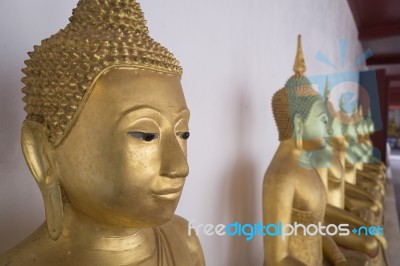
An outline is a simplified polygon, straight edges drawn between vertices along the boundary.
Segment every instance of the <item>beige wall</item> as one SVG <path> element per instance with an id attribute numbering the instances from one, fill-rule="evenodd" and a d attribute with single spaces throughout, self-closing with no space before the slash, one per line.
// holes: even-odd
<path id="1" fill-rule="evenodd" d="M 319 50 L 334 62 L 340 62 L 338 38 L 348 39 L 348 61 L 353 62 L 362 52 L 353 20 L 346 0 L 218 0 L 193 1 L 183 0 L 141 0 L 152 36 L 171 50 L 181 62 L 184 69 L 183 84 L 188 105 L 191 110 L 191 136 L 189 144 L 189 156 L 190 174 L 177 212 L 189 220 L 194 220 L 198 223 L 229 223 L 237 221 L 244 223 L 255 223 L 261 220 L 261 186 L 264 173 L 278 145 L 277 134 L 270 106 L 272 94 L 282 86 L 292 73 L 297 34 L 303 34 L 303 46 L 309 75 L 329 74 L 336 71 L 316 60 L 315 55 Z M 0 5 L 0 209 L 0 252 L 16 244 L 36 228 L 44 219 L 43 206 L 40 193 L 26 167 L 20 150 L 19 131 L 24 117 L 21 88 L 21 69 L 29 51 L 41 40 L 64 26 L 77 0 L 70 1 L 38 0 L 1 0 Z M 208 265 L 261 265 L 263 257 L 261 237 L 248 242 L 240 238 L 200 236 Z M 341 70 L 353 70 L 348 66 Z"/>

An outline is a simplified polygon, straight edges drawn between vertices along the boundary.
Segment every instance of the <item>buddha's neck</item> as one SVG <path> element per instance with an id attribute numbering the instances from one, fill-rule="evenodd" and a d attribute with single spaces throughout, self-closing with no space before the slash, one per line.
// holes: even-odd
<path id="1" fill-rule="evenodd" d="M 324 167 L 326 168 L 315 168 L 315 170 L 316 170 L 318 174 L 321 179 L 327 193 L 328 191 L 328 168 Z"/>
<path id="2" fill-rule="evenodd" d="M 346 158 L 347 154 L 347 147 L 339 140 L 335 138 L 332 138 L 331 146 L 332 148 L 332 156 L 338 160 L 343 168 L 345 167 Z"/>
<path id="3" fill-rule="evenodd" d="M 328 146 L 323 149 L 314 151 L 310 153 L 310 161 L 313 167 L 317 172 L 324 185 L 326 192 L 328 192 L 328 174 L 329 170 L 332 166 L 331 157 L 331 151 Z"/>
<path id="4" fill-rule="evenodd" d="M 312 169 L 313 167 L 310 160 L 311 154 L 311 152 L 300 149 L 297 147 L 295 141 L 291 139 L 286 140 L 282 141 L 281 142 L 278 149 L 278 153 L 283 154 L 285 154 L 287 159 L 292 160 L 297 163 L 299 167 Z"/>
<path id="5" fill-rule="evenodd" d="M 346 159 L 347 151 L 344 151 L 333 148 L 332 152 L 333 156 L 333 158 L 336 158 L 339 162 L 340 164 L 343 168 L 344 170 Z"/>
<path id="6" fill-rule="evenodd" d="M 148 230 L 133 228 L 128 228 L 116 227 L 102 223 L 78 211 L 68 203 L 65 203 L 64 208 L 64 228 L 61 238 L 68 239 L 74 243 L 81 246 L 85 249 L 108 252 L 130 252 L 138 248 L 142 245 L 153 240 L 153 235 L 149 234 Z"/>
<path id="7" fill-rule="evenodd" d="M 338 150 L 334 148 L 332 150 L 332 156 L 331 163 L 329 166 L 328 173 L 329 171 L 328 176 L 334 180 L 339 181 L 343 180 L 345 177 L 345 167 L 346 155 L 346 151 Z"/>
<path id="8" fill-rule="evenodd" d="M 351 164 L 347 162 L 345 162 L 345 181 L 351 184 L 356 184 L 356 166 L 355 164 Z"/>

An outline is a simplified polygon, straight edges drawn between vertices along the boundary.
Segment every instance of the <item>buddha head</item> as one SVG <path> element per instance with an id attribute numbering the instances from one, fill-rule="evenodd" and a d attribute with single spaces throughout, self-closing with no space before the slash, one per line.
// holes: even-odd
<path id="1" fill-rule="evenodd" d="M 365 134 L 364 138 L 364 142 L 368 145 L 372 147 L 373 145 L 371 138 L 371 137 L 375 132 L 375 125 L 372 117 L 371 110 L 370 108 L 369 108 L 366 116 L 363 122 L 364 130 Z"/>
<path id="2" fill-rule="evenodd" d="M 372 117 L 372 114 L 371 109 L 368 109 L 368 112 L 364 122 L 365 126 L 365 132 L 367 132 L 366 135 L 365 140 L 366 144 L 370 147 L 371 151 L 371 153 L 367 163 L 373 163 L 378 161 L 380 160 L 376 158 L 380 158 L 380 156 L 375 154 L 374 153 L 374 145 L 372 140 L 371 137 L 375 132 L 376 130 L 374 121 Z"/>
<path id="3" fill-rule="evenodd" d="M 360 141 L 360 126 L 359 128 L 361 118 L 360 118 L 357 107 L 350 116 L 345 109 L 344 99 L 342 96 L 342 100 L 340 106 L 340 112 L 342 116 L 343 126 L 343 132 L 347 142 L 348 142 L 348 151 L 347 155 L 346 160 L 349 164 L 354 166 L 358 169 L 362 169 L 362 163 L 364 159 L 365 155 L 364 153 L 365 149 Z"/>
<path id="4" fill-rule="evenodd" d="M 298 38 L 298 47 L 294 67 L 295 74 L 287 81 L 285 87 L 275 93 L 272 100 L 272 107 L 279 134 L 279 141 L 285 141 L 291 139 L 295 141 L 298 148 L 306 150 L 315 150 L 322 149 L 325 145 L 327 134 L 327 115 L 323 97 L 316 92 L 312 87 L 310 82 L 304 75 L 306 68 L 301 43 L 301 35 Z"/>
<path id="5" fill-rule="evenodd" d="M 142 11 L 136 0 L 80 0 L 66 28 L 45 40 L 30 53 L 23 72 L 27 75 L 23 78 L 27 117 L 22 128 L 22 146 L 27 163 L 41 190 L 45 204 L 47 224 L 50 235 L 55 241 L 63 230 L 63 205 L 67 202 L 76 210 L 93 219 L 115 227 L 153 227 L 167 222 L 172 217 L 177 206 L 188 170 L 186 155 L 186 140 L 189 136 L 188 129 L 189 114 L 180 82 L 182 70 L 174 56 L 149 36 Z"/>
<path id="6" fill-rule="evenodd" d="M 375 128 L 374 123 L 371 116 L 371 112 L 369 109 L 366 115 L 364 117 L 362 108 L 360 106 L 360 112 L 359 110 L 360 115 L 362 118 L 360 121 L 359 130 L 359 134 L 360 142 L 361 142 L 364 149 L 364 153 L 363 162 L 365 163 L 369 163 L 373 161 L 374 161 L 374 146 L 370 137 L 374 132 Z"/>
<path id="7" fill-rule="evenodd" d="M 364 115 L 363 109 L 362 105 L 360 105 L 357 110 L 357 112 L 352 116 L 354 116 L 355 124 L 356 131 L 358 135 L 358 143 L 362 152 L 362 162 L 368 162 L 369 158 L 372 156 L 373 150 L 372 142 L 370 141 L 369 136 L 367 122 L 366 118 Z"/>

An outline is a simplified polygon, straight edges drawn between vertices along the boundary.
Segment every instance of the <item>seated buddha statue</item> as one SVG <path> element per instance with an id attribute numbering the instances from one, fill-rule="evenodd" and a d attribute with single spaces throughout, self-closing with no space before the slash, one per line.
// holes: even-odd
<path id="1" fill-rule="evenodd" d="M 188 225 L 186 220 L 174 214 L 189 170 L 186 157 L 186 141 L 189 136 L 188 127 L 189 113 L 181 85 L 182 68 L 170 52 L 150 37 L 140 6 L 133 0 L 80 0 L 66 28 L 45 40 L 30 53 L 24 72 L 27 76 L 23 78 L 27 117 L 22 126 L 22 147 L 27 164 L 42 193 L 45 207 L 46 222 L 24 241 L 0 256 L 0 265 L 205 265 L 201 246 L 195 233 L 188 234 Z"/>
<path id="2" fill-rule="evenodd" d="M 383 197 L 385 194 L 385 177 L 381 173 L 371 172 L 368 168 L 364 168 L 364 164 L 369 163 L 373 157 L 373 147 L 371 139 L 369 137 L 369 129 L 366 118 L 364 116 L 362 107 L 360 106 L 358 110 L 354 116 L 354 126 L 356 130 L 357 138 L 357 144 L 360 148 L 362 156 L 361 162 L 356 172 L 356 183 L 370 190 L 374 190 L 379 192 L 380 197 Z"/>
<path id="3" fill-rule="evenodd" d="M 323 222 L 326 204 L 326 192 L 323 182 L 314 169 L 310 161 L 310 156 L 313 151 L 321 149 L 325 146 L 327 116 L 323 98 L 312 87 L 309 80 L 303 75 L 306 69 L 299 36 L 297 53 L 294 66 L 294 74 L 287 82 L 285 86 L 274 94 L 272 101 L 273 114 L 278 128 L 280 144 L 264 176 L 263 191 L 263 216 L 264 224 L 292 224 L 297 223 L 306 226 Z M 319 235 L 314 236 L 304 235 L 300 228 L 297 235 L 292 235 L 285 238 L 279 237 L 264 236 L 264 265 L 283 266 L 296 265 L 322 265 L 324 254 L 334 265 L 345 265 L 345 260 L 335 244 Z"/>
<path id="4" fill-rule="evenodd" d="M 383 196 L 383 187 L 376 183 L 370 180 L 366 179 L 358 173 L 363 169 L 363 164 L 369 157 L 368 152 L 365 145 L 359 142 L 359 128 L 360 120 L 362 120 L 359 116 L 356 109 L 351 117 L 349 115 L 349 118 L 343 126 L 344 134 L 349 145 L 348 152 L 346 157 L 345 172 L 345 178 L 347 183 L 358 187 L 369 193 L 372 197 L 378 201 L 382 202 Z"/>
<path id="5" fill-rule="evenodd" d="M 371 110 L 369 110 L 367 116 L 359 122 L 358 130 L 359 134 L 359 142 L 363 144 L 366 148 L 365 149 L 369 152 L 366 152 L 366 157 L 363 164 L 363 169 L 357 172 L 358 176 L 362 179 L 373 182 L 380 186 L 383 190 L 383 192 L 385 191 L 386 179 L 387 179 L 386 172 L 386 168 L 380 168 L 381 163 L 380 159 L 374 157 L 373 151 L 374 147 L 370 136 L 374 133 L 375 129 L 371 114 Z M 379 167 L 367 167 L 370 165 L 376 165 Z M 363 111 L 360 109 L 360 113 Z"/>
<path id="6" fill-rule="evenodd" d="M 361 168 L 357 169 L 356 172 L 356 176 L 357 184 L 361 185 L 363 187 L 368 191 L 370 191 L 372 195 L 377 195 L 376 197 L 383 201 L 383 197 L 385 196 L 386 190 L 386 180 L 383 173 L 376 172 L 364 167 L 364 163 L 363 163 Z M 366 156 L 362 158 L 365 163 L 369 163 L 371 158 L 371 154 L 366 154 Z M 370 146 L 371 151 L 372 150 L 373 146 Z"/>
<path id="7" fill-rule="evenodd" d="M 343 140 L 346 145 L 338 154 L 342 159 L 342 165 L 344 165 L 345 173 L 345 209 L 357 215 L 367 222 L 374 225 L 380 224 L 381 219 L 383 212 L 382 198 L 378 191 L 374 191 L 371 187 L 370 191 L 367 187 L 371 184 L 366 184 L 359 178 L 357 178 L 357 170 L 361 170 L 363 165 L 362 163 L 365 158 L 364 154 L 365 150 L 359 143 L 358 133 L 357 130 L 358 120 L 353 116 L 348 116 L 346 112 L 344 112 L 343 104 L 341 104 L 341 111 L 337 113 L 331 112 L 342 124 L 342 133 L 345 138 Z M 343 150 L 347 147 L 347 151 Z"/>
<path id="8" fill-rule="evenodd" d="M 381 158 L 377 158 L 373 155 L 369 158 L 369 162 L 364 163 L 364 168 L 372 173 L 380 175 L 377 177 L 379 177 L 383 178 L 385 183 L 387 178 L 386 171 L 386 167 L 384 163 L 379 159 Z M 366 142 L 371 146 L 373 146 L 372 139 L 371 141 L 371 137 L 375 132 L 375 124 L 373 119 L 371 110 L 369 108 L 367 116 L 365 120 L 365 132 L 366 132 L 364 140 Z"/>
<path id="9" fill-rule="evenodd" d="M 328 82 L 324 93 L 328 112 L 328 130 L 330 134 L 329 141 L 324 149 L 313 152 L 311 159 L 313 165 L 326 186 L 327 194 L 327 203 L 324 221 L 326 225 L 331 224 L 339 225 L 342 224 L 349 224 L 350 230 L 363 226 L 369 227 L 371 224 L 356 215 L 359 213 L 344 208 L 346 204 L 349 196 L 345 194 L 344 169 L 345 159 L 348 149 L 348 145 L 343 135 L 342 124 L 339 113 L 334 109 L 329 97 L 329 88 Z M 381 245 L 385 247 L 386 243 L 385 239 L 380 237 L 375 238 L 368 236 L 351 234 L 345 237 L 334 235 L 333 239 L 342 250 L 346 258 L 349 265 L 364 265 L 363 263 L 373 263 L 382 262 L 382 258 Z M 362 202 L 362 204 L 355 204 L 359 209 L 364 208 L 373 215 L 374 202 L 364 195 L 362 190 L 358 188 L 353 192 L 349 194 Z M 358 260 L 362 263 L 357 263 Z"/>
<path id="10" fill-rule="evenodd" d="M 344 155 L 347 151 L 347 142 L 346 142 L 342 132 L 342 125 L 339 119 L 337 119 L 337 114 L 330 100 L 330 87 L 328 77 L 326 82 L 324 95 L 328 121 L 327 123 L 329 135 L 329 140 L 324 149 L 314 152 L 312 159 L 314 163 L 313 164 L 319 172 L 327 190 L 327 203 L 338 208 L 344 208 L 345 197 L 344 196 L 345 185 L 344 176 L 344 170 L 342 161 L 344 160 Z"/>

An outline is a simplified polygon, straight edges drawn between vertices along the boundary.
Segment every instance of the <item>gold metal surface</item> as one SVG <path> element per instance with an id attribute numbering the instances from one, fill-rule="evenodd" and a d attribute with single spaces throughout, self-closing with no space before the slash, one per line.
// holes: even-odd
<path id="1" fill-rule="evenodd" d="M 345 139 L 340 137 L 341 127 L 335 128 L 338 124 L 334 116 L 336 115 L 330 116 L 329 124 L 331 131 L 333 133 L 330 143 L 332 147 L 332 152 L 331 163 L 325 164 L 329 171 L 323 171 L 319 170 L 320 176 L 323 180 L 327 178 L 328 203 L 325 215 L 325 224 L 334 224 L 338 225 L 343 224 L 350 224 L 350 230 L 362 226 L 368 227 L 372 224 L 369 224 L 361 218 L 347 210 L 345 210 L 345 204 L 348 199 L 348 195 L 344 193 L 347 188 L 344 179 L 344 164 L 347 151 L 347 145 Z M 372 258 L 379 254 L 380 248 L 379 239 L 386 244 L 385 239 L 365 236 L 351 235 L 343 237 L 337 235 L 333 236 L 334 241 L 340 246 L 353 251 L 351 255 L 358 253 L 367 260 L 373 261 Z M 360 198 L 360 193 L 357 194 L 359 200 Z M 356 192 L 360 191 L 357 187 Z"/>
<path id="2" fill-rule="evenodd" d="M 360 188 L 354 183 L 345 182 L 345 175 L 350 180 L 356 180 L 356 170 L 355 165 L 348 164 L 346 170 L 345 166 L 346 159 L 349 154 L 355 157 L 354 153 L 350 152 L 348 139 L 353 139 L 352 145 L 356 145 L 355 136 L 344 135 L 349 132 L 354 133 L 356 132 L 352 130 L 347 130 L 352 126 L 350 125 L 343 127 L 340 113 L 334 110 L 332 103 L 328 100 L 329 96 L 329 93 L 327 89 L 325 93 L 327 101 L 327 105 L 329 112 L 329 126 L 332 134 L 329 143 L 332 148 L 332 164 L 327 164 L 328 168 L 328 203 L 338 208 L 344 209 L 346 205 L 346 209 L 366 219 L 366 221 L 373 223 L 374 217 L 383 211 L 382 203 L 375 199 L 364 190 Z M 342 130 L 346 127 L 347 131 Z"/>
<path id="3" fill-rule="evenodd" d="M 329 143 L 332 147 L 332 163 L 325 165 L 329 168 L 327 172 L 319 171 L 322 179 L 328 178 L 328 203 L 325 216 L 325 223 L 330 224 L 349 224 L 353 229 L 361 226 L 382 225 L 376 222 L 379 218 L 383 211 L 382 203 L 378 200 L 373 198 L 369 193 L 356 184 L 360 181 L 356 177 L 356 163 L 352 164 L 348 161 L 346 170 L 352 169 L 352 171 L 347 171 L 347 179 L 357 181 L 353 184 L 345 181 L 346 156 L 353 156 L 358 159 L 364 156 L 367 151 L 365 148 L 360 148 L 361 142 L 366 136 L 361 134 L 368 134 L 365 125 L 366 121 L 361 117 L 355 117 L 359 122 L 342 126 L 343 121 L 351 121 L 350 119 L 344 120 L 340 113 L 335 111 L 332 104 L 328 101 L 329 93 L 325 92 L 329 114 L 329 127 L 332 134 Z M 361 235 L 351 234 L 345 237 L 333 236 L 334 240 L 342 247 L 344 247 L 343 252 L 348 262 L 352 265 L 385 265 L 382 249 L 387 247 L 387 243 L 384 237 L 380 236 L 373 237 Z M 352 158 L 351 161 L 357 160 Z"/>
<path id="4" fill-rule="evenodd" d="M 296 222 L 304 225 L 317 224 L 324 221 L 326 203 L 326 192 L 324 184 L 313 167 L 309 158 L 312 152 L 324 148 L 327 135 L 327 113 L 323 99 L 317 92 L 313 90 L 309 81 L 303 74 L 306 69 L 301 49 L 301 38 L 299 37 L 294 69 L 296 74 L 289 79 L 284 88 L 275 93 L 272 100 L 273 111 L 281 142 L 264 176 L 263 191 L 263 218 L 264 224 L 292 224 Z M 284 240 L 279 237 L 264 236 L 264 265 L 322 265 L 323 259 L 323 252 L 335 265 L 344 265 L 344 259 L 335 243 L 329 238 L 323 239 L 321 235 L 310 237 L 298 232 L 298 235 L 289 236 Z"/>
<path id="5" fill-rule="evenodd" d="M 324 95 L 328 111 L 328 130 L 330 134 L 328 145 L 323 149 L 314 151 L 312 155 L 311 160 L 324 184 L 327 191 L 327 203 L 324 221 L 326 225 L 330 224 L 334 224 L 338 226 L 341 224 L 349 224 L 350 230 L 363 226 L 368 227 L 372 225 L 344 208 L 349 199 L 345 193 L 345 188 L 347 191 L 347 185 L 344 178 L 344 169 L 345 161 L 348 150 L 348 144 L 342 130 L 342 121 L 339 113 L 335 111 L 332 104 L 329 99 L 330 94 L 328 82 L 327 82 Z M 375 237 L 353 235 L 342 237 L 335 234 L 330 241 L 336 242 L 338 246 L 346 248 L 341 250 L 349 263 L 354 256 L 361 257 L 363 261 L 370 263 L 381 262 L 380 241 L 382 241 L 382 245 L 386 245 L 385 239 L 381 237 L 373 238 Z M 356 193 L 358 201 L 356 205 L 359 211 L 361 205 L 370 213 L 368 202 L 360 199 L 368 193 L 361 194 L 362 190 L 356 187 Z M 336 254 L 331 254 L 334 258 L 340 257 L 337 251 Z M 365 265 L 359 263 L 350 265 Z M 372 259 L 378 255 L 379 259 Z M 347 251 L 351 251 L 351 256 L 349 255 Z M 375 206 L 373 201 L 371 205 Z M 331 242 L 330 246 L 334 246 Z M 324 250 L 325 253 L 329 253 Z"/>
<path id="6" fill-rule="evenodd" d="M 306 70 L 306 66 L 304 57 L 302 49 L 302 45 L 301 36 L 300 34 L 298 37 L 297 47 L 297 51 L 295 60 L 293 68 L 294 73 L 299 76 L 305 75 L 304 74 Z"/>
<path id="7" fill-rule="evenodd" d="M 106 0 L 102 1 L 80 0 L 69 25 L 63 30 L 46 40 L 30 54 L 31 59 L 27 61 L 25 84 L 27 118 L 23 124 L 21 141 L 25 159 L 43 195 L 46 214 L 46 223 L 19 245 L 0 256 L 0 265 L 204 265 L 205 261 L 199 241 L 195 233 L 188 237 L 188 222 L 174 214 L 189 170 L 187 164 L 186 141 L 189 136 L 188 130 L 189 115 L 180 81 L 182 70 L 170 53 L 149 37 L 143 15 L 138 4 L 132 0 Z"/>
<path id="8" fill-rule="evenodd" d="M 25 62 L 26 66 L 22 71 L 27 75 L 23 79 L 25 86 L 22 91 L 27 95 L 23 98 L 26 103 L 27 120 L 45 124 L 49 131 L 49 136 L 52 143 L 59 145 L 62 140 L 72 127 L 80 111 L 80 103 L 85 100 L 90 93 L 90 86 L 101 71 L 108 67 L 118 65 L 127 65 L 173 73 L 179 75 L 183 74 L 179 63 L 169 51 L 151 38 L 140 5 L 134 0 L 105 0 L 101 1 L 85 0 L 80 0 L 74 10 L 69 24 L 62 30 L 41 42 L 41 46 L 35 46 L 34 51 L 29 53 L 30 59 Z"/>

